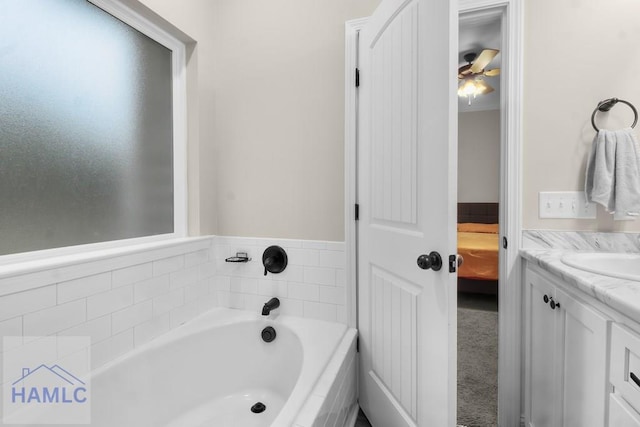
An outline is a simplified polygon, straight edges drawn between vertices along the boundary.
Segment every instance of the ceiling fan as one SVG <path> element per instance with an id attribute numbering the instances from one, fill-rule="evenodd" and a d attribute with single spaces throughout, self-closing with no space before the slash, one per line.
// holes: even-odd
<path id="1" fill-rule="evenodd" d="M 485 76 L 489 77 L 493 77 L 500 74 L 500 69 L 496 68 L 487 70 L 485 69 L 500 51 L 496 49 L 485 49 L 478 55 L 472 52 L 465 54 L 463 57 L 468 63 L 458 69 L 458 79 L 462 81 L 458 91 L 458 95 L 467 97 L 471 105 L 471 97 L 475 98 L 478 95 L 486 94 L 494 91 L 494 88 L 479 77 Z"/>

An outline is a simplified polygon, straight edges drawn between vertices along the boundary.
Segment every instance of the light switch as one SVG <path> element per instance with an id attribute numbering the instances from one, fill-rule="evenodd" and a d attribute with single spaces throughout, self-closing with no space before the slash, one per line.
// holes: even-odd
<path id="1" fill-rule="evenodd" d="M 586 203 L 586 198 L 583 191 L 573 191 L 571 192 L 539 192 L 539 218 L 567 218 L 592 219 L 596 219 L 596 207 L 594 203 Z"/>

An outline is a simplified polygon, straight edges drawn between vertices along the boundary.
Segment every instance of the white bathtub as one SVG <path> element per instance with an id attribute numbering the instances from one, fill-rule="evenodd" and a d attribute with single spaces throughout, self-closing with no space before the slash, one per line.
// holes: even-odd
<path id="1" fill-rule="evenodd" d="M 347 353 L 353 346 L 355 331 L 347 329 L 344 325 L 289 316 L 264 317 L 256 313 L 217 308 L 183 325 L 94 372 L 91 379 L 92 427 L 203 427 L 272 427 L 325 425 L 335 404 L 323 400 L 339 400 L 327 391 L 332 387 L 337 395 L 341 379 L 337 375 L 345 375 Z M 261 330 L 267 326 L 273 326 L 277 333 L 276 339 L 268 344 L 261 339 Z M 344 408 L 331 419 L 331 425 L 343 425 L 347 417 Z M 265 403 L 267 409 L 258 415 L 249 409 L 257 402 Z M 340 393 L 351 393 L 355 400 L 354 384 L 351 380 Z M 344 366 L 340 373 L 335 366 Z M 346 408 L 355 402 L 347 402 Z M 355 362 L 352 371 L 355 377 Z"/>

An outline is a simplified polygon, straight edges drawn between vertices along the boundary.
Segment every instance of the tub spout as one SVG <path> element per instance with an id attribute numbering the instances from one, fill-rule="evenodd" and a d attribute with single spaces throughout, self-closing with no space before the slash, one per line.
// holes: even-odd
<path id="1" fill-rule="evenodd" d="M 262 311 L 262 315 L 267 317 L 270 313 L 272 309 L 273 310 L 279 307 L 280 303 L 279 299 L 274 297 L 275 298 L 271 298 L 268 302 L 264 304 Z"/>

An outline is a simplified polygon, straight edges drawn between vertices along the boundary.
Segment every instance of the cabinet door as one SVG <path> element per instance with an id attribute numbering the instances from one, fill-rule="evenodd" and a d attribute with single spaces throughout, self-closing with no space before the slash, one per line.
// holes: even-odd
<path id="1" fill-rule="evenodd" d="M 558 392 L 555 369 L 556 329 L 554 312 L 545 300 L 553 296 L 554 286 L 549 282 L 531 270 L 527 270 L 526 279 L 527 336 L 528 340 L 526 347 L 529 371 L 527 377 L 528 389 L 526 394 L 528 397 L 527 408 L 529 427 L 558 427 L 556 411 Z"/>
<path id="2" fill-rule="evenodd" d="M 560 334 L 561 349 L 557 356 L 562 365 L 561 369 L 563 390 L 561 402 L 562 406 L 562 427 L 600 427 L 605 425 L 605 406 L 607 398 L 606 345 L 607 319 L 583 303 L 576 300 L 559 289 L 556 289 L 556 302 L 560 303 L 560 309 L 555 308 L 559 315 L 557 327 Z"/>
<path id="3" fill-rule="evenodd" d="M 621 398 L 614 394 L 610 394 L 609 407 L 609 427 L 640 427 L 640 416 Z"/>

